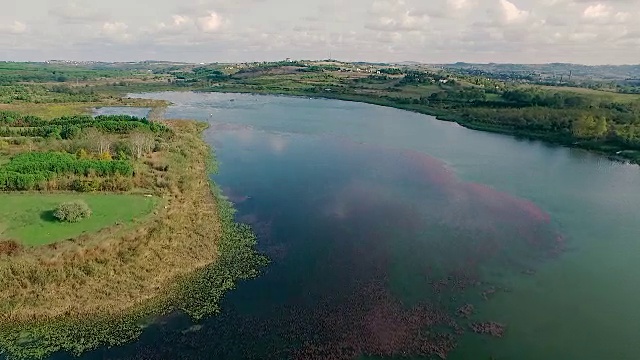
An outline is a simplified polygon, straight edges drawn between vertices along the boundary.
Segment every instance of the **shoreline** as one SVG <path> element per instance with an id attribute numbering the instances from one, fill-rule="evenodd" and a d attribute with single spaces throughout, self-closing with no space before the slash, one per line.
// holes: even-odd
<path id="1" fill-rule="evenodd" d="M 69 352 L 77 355 L 102 346 L 115 346 L 135 339 L 156 319 L 178 311 L 185 313 L 195 320 L 219 313 L 219 303 L 226 292 L 234 288 L 237 281 L 256 277 L 268 261 L 255 251 L 256 237 L 249 226 L 235 222 L 233 206 L 223 195 L 209 175 L 217 170 L 213 150 L 204 140 L 202 133 L 207 125 L 194 121 L 173 120 L 165 122 L 176 129 L 176 152 L 188 155 L 172 164 L 178 177 L 178 191 L 168 196 L 166 209 L 157 209 L 158 213 L 153 219 L 129 230 L 118 239 L 108 239 L 107 244 L 75 241 L 61 243 L 61 249 L 57 256 L 64 263 L 51 265 L 60 270 L 104 265 L 94 273 L 79 273 L 58 284 L 46 276 L 51 274 L 42 262 L 50 255 L 51 249 L 45 247 L 30 249 L 17 255 L 0 260 L 0 273 L 35 265 L 33 273 L 44 278 L 45 284 L 32 286 L 27 292 L 17 290 L 5 295 L 0 311 L 0 355 L 12 359 L 42 359 L 56 352 Z M 127 251 L 129 260 L 120 257 Z M 131 280 L 132 271 L 139 274 Z M 41 298 L 40 293 L 46 293 L 48 298 Z M 72 288 L 67 282 L 76 281 Z"/>
<path id="2" fill-rule="evenodd" d="M 183 91 L 238 94 L 271 95 L 318 99 L 337 100 L 381 106 L 432 116 L 440 121 L 455 123 L 467 129 L 510 136 L 517 138 L 540 141 L 544 143 L 563 147 L 580 149 L 604 156 L 613 161 L 623 162 L 632 164 L 640 165 L 640 158 L 627 156 L 624 151 L 635 151 L 631 149 L 626 149 L 592 141 L 577 141 L 561 134 L 541 133 L 513 129 L 506 127 L 493 127 L 483 124 L 464 121 L 459 115 L 443 110 L 425 108 L 421 105 L 405 104 L 399 104 L 379 98 L 374 98 L 357 95 L 342 95 L 338 93 L 320 95 L 316 93 L 306 94 L 299 92 L 280 92 L 258 91 L 235 88 L 229 91 L 225 89 L 209 88 L 205 89 L 184 89 Z M 165 90 L 170 92 L 179 90 Z"/>

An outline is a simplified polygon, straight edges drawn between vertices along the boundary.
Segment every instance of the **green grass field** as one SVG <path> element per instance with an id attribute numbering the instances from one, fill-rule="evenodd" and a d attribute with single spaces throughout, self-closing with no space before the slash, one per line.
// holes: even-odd
<path id="1" fill-rule="evenodd" d="M 0 194 L 0 240 L 15 240 L 27 246 L 34 246 L 50 244 L 59 241 L 76 237 L 82 234 L 95 232 L 118 223 L 126 225 L 143 218 L 152 212 L 160 200 L 154 197 L 150 198 L 138 195 L 94 194 L 32 194 Z M 91 217 L 80 222 L 71 224 L 58 222 L 52 214 L 57 205 L 63 202 L 81 199 L 86 201 L 94 212 Z"/>

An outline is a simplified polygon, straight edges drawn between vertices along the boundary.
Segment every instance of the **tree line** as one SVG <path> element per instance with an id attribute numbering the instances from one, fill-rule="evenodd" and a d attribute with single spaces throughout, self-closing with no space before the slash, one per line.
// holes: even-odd
<path id="1" fill-rule="evenodd" d="M 109 160 L 81 158 L 73 154 L 57 152 L 32 152 L 15 155 L 9 162 L 0 168 L 0 191 L 13 191 L 30 190 L 35 188 L 43 183 L 62 175 L 93 176 L 105 177 L 116 176 L 131 177 L 134 171 L 133 164 L 126 160 Z"/>
<path id="2" fill-rule="evenodd" d="M 0 137 L 17 137 L 21 136 L 30 137 L 45 137 L 63 139 L 72 139 L 77 136 L 83 129 L 94 128 L 106 133 L 113 134 L 127 134 L 137 131 L 147 131 L 156 134 L 161 134 L 170 132 L 169 128 L 162 124 L 155 122 L 151 122 L 145 118 L 140 118 L 124 115 L 107 115 L 94 117 L 82 115 L 83 116 L 74 116 L 62 117 L 51 120 L 45 120 L 35 116 L 23 115 L 11 112 L 0 112 Z"/>

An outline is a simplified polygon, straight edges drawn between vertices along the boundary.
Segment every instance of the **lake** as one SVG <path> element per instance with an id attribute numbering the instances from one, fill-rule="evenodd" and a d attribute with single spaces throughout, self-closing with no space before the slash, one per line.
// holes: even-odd
<path id="1" fill-rule="evenodd" d="M 194 325 L 178 314 L 147 330 L 138 342 L 119 348 L 98 350 L 82 358 L 209 359 L 333 359 L 364 358 L 364 354 L 406 358 L 491 359 L 638 359 L 640 352 L 640 285 L 640 172 L 637 166 L 612 161 L 584 151 L 471 130 L 424 115 L 379 106 L 330 100 L 252 95 L 165 92 L 131 96 L 172 101 L 164 117 L 198 119 L 212 124 L 203 136 L 214 148 L 221 167 L 213 178 L 238 209 L 237 220 L 251 224 L 259 237 L 258 249 L 273 259 L 260 278 L 242 283 L 225 298 L 221 315 Z"/>
<path id="2" fill-rule="evenodd" d="M 151 108 L 135 107 L 123 107 L 109 106 L 107 107 L 101 107 L 93 109 L 96 115 L 117 115 L 124 114 L 138 117 L 142 118 L 147 117 L 152 109 Z"/>

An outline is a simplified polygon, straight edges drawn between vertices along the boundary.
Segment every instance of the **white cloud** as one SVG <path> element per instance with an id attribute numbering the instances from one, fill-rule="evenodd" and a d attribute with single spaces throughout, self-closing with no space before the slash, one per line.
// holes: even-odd
<path id="1" fill-rule="evenodd" d="M 507 0 L 500 0 L 500 3 L 504 19 L 507 23 L 514 23 L 519 22 L 525 20 L 529 16 L 529 12 L 520 9 L 513 3 Z"/>
<path id="2" fill-rule="evenodd" d="M 0 25 L 0 34 L 6 34 L 19 35 L 24 34 L 27 32 L 28 28 L 26 24 L 20 21 L 14 21 L 11 23 L 9 23 L 5 25 Z"/>
<path id="3" fill-rule="evenodd" d="M 409 31 L 426 30 L 426 26 L 429 21 L 429 17 L 425 12 L 406 4 L 404 0 L 390 0 L 382 1 L 378 0 L 373 3 L 370 12 L 374 17 L 366 24 L 366 28 L 373 30 L 397 32 L 398 31 Z"/>
<path id="4" fill-rule="evenodd" d="M 469 0 L 447 0 L 449 7 L 453 9 L 458 11 L 462 10 L 466 10 L 472 6 L 472 2 Z"/>
<path id="5" fill-rule="evenodd" d="M 349 60 L 394 61 L 412 60 L 430 62 L 463 61 L 490 61 L 638 63 L 637 46 L 640 35 L 640 0 L 317 0 L 292 1 L 288 0 L 135 0 L 58 0 L 20 0 L 0 12 L 0 49 L 7 59 L 44 60 L 57 57 L 106 60 L 165 59 L 195 61 L 216 61 L 273 60 L 287 58 L 326 58 L 331 53 L 334 58 Z M 110 44 L 109 51 L 97 51 L 102 43 Z"/>
<path id="6" fill-rule="evenodd" d="M 429 19 L 425 16 L 415 16 L 408 12 L 394 17 L 387 17 L 385 16 L 377 18 L 374 22 L 370 22 L 367 26 L 368 29 L 384 31 L 414 31 L 424 29 Z"/>
<path id="7" fill-rule="evenodd" d="M 120 22 L 105 22 L 102 27 L 102 33 L 106 35 L 115 35 L 125 33 L 128 27 L 129 26 L 124 23 Z"/>
<path id="8" fill-rule="evenodd" d="M 605 5 L 601 3 L 588 6 L 582 13 L 582 17 L 585 21 L 602 25 L 603 24 L 623 24 L 629 22 L 632 18 L 631 13 L 626 11 L 618 11 L 613 7 L 609 5 Z"/>
<path id="9" fill-rule="evenodd" d="M 178 34 L 184 32 L 194 27 L 194 21 L 189 16 L 176 14 L 171 17 L 171 21 L 167 23 L 163 22 L 158 23 L 154 29 L 146 31 L 150 33 L 155 33 Z"/>
<path id="10" fill-rule="evenodd" d="M 187 23 L 191 21 L 189 17 L 188 16 L 178 15 L 173 15 L 173 25 L 176 26 L 182 26 Z"/>
<path id="11" fill-rule="evenodd" d="M 610 10 L 609 6 L 599 3 L 597 4 L 591 5 L 586 8 L 583 13 L 584 18 L 594 19 L 607 18 L 610 14 Z"/>
<path id="12" fill-rule="evenodd" d="M 218 13 L 214 12 L 210 12 L 207 16 L 201 17 L 197 19 L 197 23 L 198 27 L 202 32 L 209 33 L 215 32 L 221 29 L 224 23 L 223 19 Z"/>
<path id="13" fill-rule="evenodd" d="M 616 22 L 620 22 L 622 23 L 627 21 L 631 19 L 631 14 L 627 12 L 618 12 L 614 15 L 614 19 Z"/>
<path id="14" fill-rule="evenodd" d="M 27 25 L 19 21 L 14 21 L 9 27 L 9 32 L 13 34 L 22 34 L 26 32 L 27 30 Z"/>
<path id="15" fill-rule="evenodd" d="M 128 25 L 122 22 L 104 22 L 101 28 L 101 36 L 111 40 L 120 42 L 130 40 L 132 36 L 128 32 Z"/>

